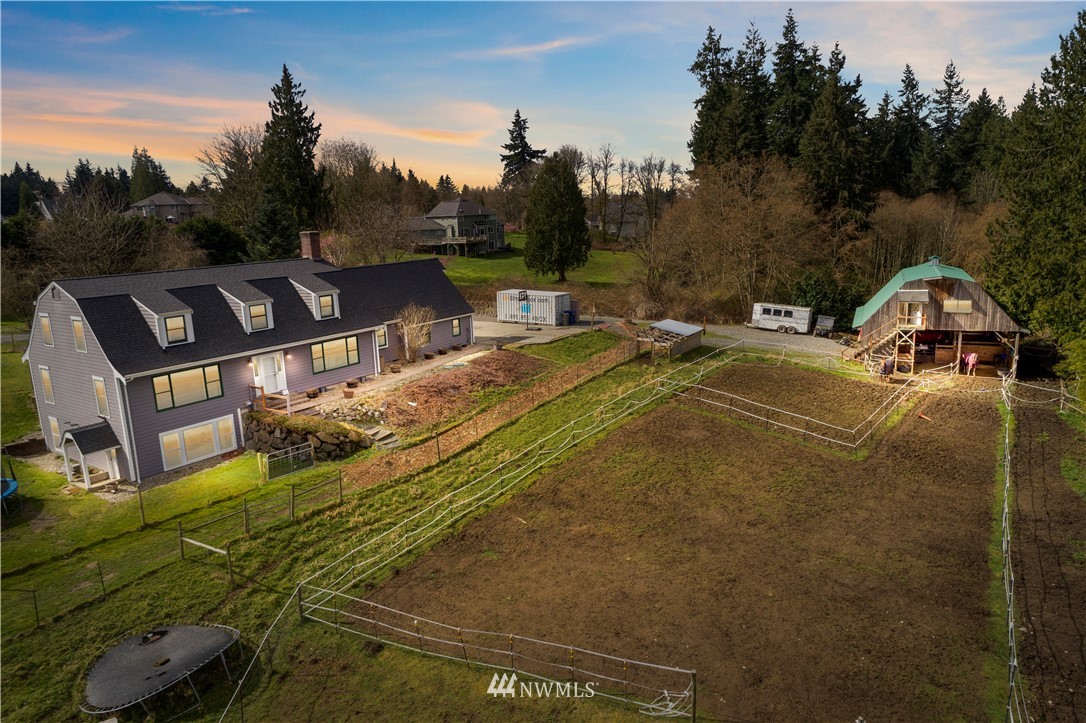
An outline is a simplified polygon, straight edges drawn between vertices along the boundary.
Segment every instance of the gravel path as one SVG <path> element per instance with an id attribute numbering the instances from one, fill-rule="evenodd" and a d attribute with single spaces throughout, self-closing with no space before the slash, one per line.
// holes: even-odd
<path id="1" fill-rule="evenodd" d="M 811 352 L 829 356 L 840 356 L 848 347 L 843 346 L 836 341 L 811 335 L 793 334 L 789 335 L 767 330 L 750 328 L 740 325 L 721 325 L 709 324 L 706 328 L 708 333 L 734 340 L 742 339 L 750 342 L 778 346 L 784 344 L 795 350 Z M 712 344 L 712 340 L 708 339 L 707 343 Z"/>

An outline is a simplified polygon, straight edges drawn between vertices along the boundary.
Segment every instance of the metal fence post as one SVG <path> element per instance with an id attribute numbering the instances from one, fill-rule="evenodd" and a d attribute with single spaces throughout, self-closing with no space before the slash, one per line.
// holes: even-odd
<path id="1" fill-rule="evenodd" d="M 289 518 L 292 522 L 295 517 L 295 485 L 290 483 L 289 488 L 289 503 L 288 510 Z"/>
<path id="2" fill-rule="evenodd" d="M 103 573 L 100 561 L 96 561 L 98 571 L 101 585 L 102 593 L 103 598 L 106 597 L 106 590 Z"/>
<path id="3" fill-rule="evenodd" d="M 696 671 L 691 670 L 692 692 L 692 702 L 691 715 L 692 721 L 696 721 L 697 711 L 697 684 Z"/>
<path id="4" fill-rule="evenodd" d="M 298 584 L 296 588 L 297 605 L 298 609 L 299 617 L 300 621 L 304 621 L 305 618 L 303 610 L 302 593 L 301 584 Z"/>
<path id="5" fill-rule="evenodd" d="M 247 504 L 247 498 L 243 498 L 243 517 L 244 531 L 246 535 L 250 534 L 250 519 L 249 512 Z"/>
<path id="6" fill-rule="evenodd" d="M 35 628 L 40 630 L 40 623 L 39 610 L 37 598 L 37 593 L 36 589 L 31 589 L 32 599 L 34 611 L 35 621 Z"/>
<path id="7" fill-rule="evenodd" d="M 340 506 L 343 502 L 343 473 L 341 468 L 338 472 L 338 503 Z"/>
<path id="8" fill-rule="evenodd" d="M 179 519 L 177 524 L 179 540 L 181 558 L 185 560 L 184 545 L 184 541 L 183 534 L 182 523 Z"/>

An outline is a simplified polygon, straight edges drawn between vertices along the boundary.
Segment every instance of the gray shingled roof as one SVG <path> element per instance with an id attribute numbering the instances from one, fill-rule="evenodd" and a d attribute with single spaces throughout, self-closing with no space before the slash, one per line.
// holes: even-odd
<path id="1" fill-rule="evenodd" d="M 445 201 L 440 203 L 424 216 L 429 219 L 438 218 L 448 218 L 455 217 L 459 215 L 496 215 L 495 211 L 479 205 L 467 199 L 461 198 L 454 201 Z"/>
<path id="2" fill-rule="evenodd" d="M 66 431 L 65 436 L 70 437 L 76 446 L 83 455 L 119 447 L 120 444 L 113 430 L 107 422 L 103 421 L 97 423 Z"/>
<path id="3" fill-rule="evenodd" d="M 90 327 L 115 369 L 127 376 L 219 358 L 242 355 L 255 350 L 301 344 L 307 340 L 376 327 L 396 319 L 398 311 L 411 302 L 433 308 L 438 319 L 472 314 L 470 305 L 448 279 L 439 260 L 432 259 L 340 269 L 321 262 L 299 259 L 293 260 L 57 281 L 58 285 L 78 300 Z M 175 299 L 182 308 L 192 310 L 194 342 L 163 348 L 131 298 L 157 289 Z M 273 328 L 247 335 L 219 288 L 221 284 L 234 287 L 241 282 L 255 289 L 253 293 L 272 300 Z M 291 280 L 306 288 L 316 280 L 339 292 L 340 318 L 316 321 Z"/>
<path id="4" fill-rule="evenodd" d="M 164 192 L 160 192 L 132 204 L 131 207 L 138 207 L 154 205 L 158 206 L 177 205 L 184 206 L 199 205 L 204 202 L 199 200 L 194 201 L 181 196 Z"/>

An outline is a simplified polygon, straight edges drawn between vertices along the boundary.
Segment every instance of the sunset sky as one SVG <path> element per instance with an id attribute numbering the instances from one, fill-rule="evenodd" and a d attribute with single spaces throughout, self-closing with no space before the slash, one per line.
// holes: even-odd
<path id="1" fill-rule="evenodd" d="M 80 156 L 97 165 L 129 165 L 133 146 L 146 147 L 181 186 L 200 175 L 193 156 L 222 126 L 266 121 L 270 91 L 285 63 L 307 92 L 306 100 L 323 126 L 323 138 L 350 137 L 374 145 L 382 158 L 433 182 L 445 172 L 458 183 L 493 184 L 502 172 L 498 155 L 516 107 L 528 118 L 530 143 L 552 150 L 567 142 L 587 149 L 609 141 L 624 156 L 638 158 L 651 153 L 688 165 L 687 143 L 698 87 L 687 69 L 711 25 L 736 47 L 752 21 L 771 45 L 779 39 L 787 8 L 792 5 L 802 39 L 828 52 L 837 40 L 847 56 L 846 74 L 861 74 L 871 108 L 886 90 L 896 93 L 904 65 L 909 62 L 928 93 L 940 82 L 945 65 L 952 58 L 974 98 L 984 86 L 1014 108 L 1074 24 L 1080 3 L 579 3 L 295 3 L 130 2 L 33 3 L 4 1 L 0 11 L 3 170 L 25 161 L 59 181 Z"/>

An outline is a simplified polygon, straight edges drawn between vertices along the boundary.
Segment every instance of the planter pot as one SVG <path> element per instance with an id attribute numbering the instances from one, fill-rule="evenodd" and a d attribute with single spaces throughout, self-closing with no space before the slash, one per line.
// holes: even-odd
<path id="1" fill-rule="evenodd" d="M 345 399 L 349 399 L 353 398 L 355 393 L 353 389 L 343 389 L 343 396 Z"/>
<path id="2" fill-rule="evenodd" d="M 353 389 L 358 386 L 359 382 L 357 378 L 346 379 L 346 386 Z"/>
<path id="3" fill-rule="evenodd" d="M 400 373 L 401 371 L 401 366 L 397 364 L 393 364 L 389 366 L 389 371 L 392 373 Z"/>
<path id="4" fill-rule="evenodd" d="M 319 395 L 319 389 L 315 388 L 311 388 L 306 390 L 306 394 L 307 398 L 312 399 L 316 399 Z"/>
<path id="5" fill-rule="evenodd" d="M 440 355 L 445 355 L 448 353 L 447 350 L 442 348 L 437 350 L 437 354 Z"/>
<path id="6" fill-rule="evenodd" d="M 423 355 L 426 360 L 430 360 L 434 359 L 434 354 L 429 352 L 428 352 Z"/>

